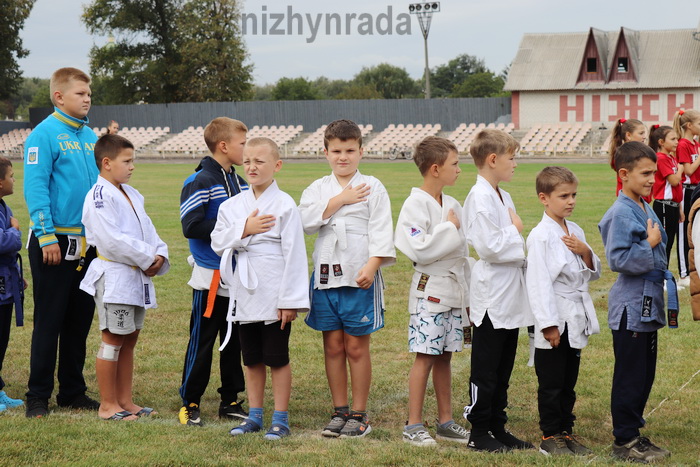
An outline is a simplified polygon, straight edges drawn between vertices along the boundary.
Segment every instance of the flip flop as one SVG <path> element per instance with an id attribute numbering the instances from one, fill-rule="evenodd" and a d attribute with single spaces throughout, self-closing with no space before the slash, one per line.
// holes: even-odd
<path id="1" fill-rule="evenodd" d="M 158 413 L 153 408 L 147 407 L 143 407 L 142 409 L 138 411 L 135 415 L 139 417 L 149 417 L 152 415 L 157 415 Z"/>
<path id="2" fill-rule="evenodd" d="M 107 418 L 102 418 L 102 420 L 109 421 L 121 421 L 128 417 L 132 416 L 134 415 L 130 412 L 125 410 L 116 413 L 111 416 Z"/>

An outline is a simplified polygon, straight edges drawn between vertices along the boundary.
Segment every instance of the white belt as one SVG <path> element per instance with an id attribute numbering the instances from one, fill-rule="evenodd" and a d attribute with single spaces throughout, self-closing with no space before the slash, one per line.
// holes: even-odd
<path id="1" fill-rule="evenodd" d="M 562 298 L 582 304 L 586 315 L 586 325 L 584 332 L 587 336 L 600 333 L 600 329 L 593 302 L 587 290 L 573 287 L 558 281 L 553 282 L 553 288 L 556 295 L 561 296 Z"/>
<path id="2" fill-rule="evenodd" d="M 348 245 L 347 240 L 347 234 L 368 235 L 368 220 L 349 217 L 334 219 L 328 224 L 322 227 L 319 232 L 319 238 L 331 236 L 333 237 L 324 241 L 319 260 L 320 264 L 329 264 L 332 259 L 336 244 L 343 250 L 347 249 Z"/>

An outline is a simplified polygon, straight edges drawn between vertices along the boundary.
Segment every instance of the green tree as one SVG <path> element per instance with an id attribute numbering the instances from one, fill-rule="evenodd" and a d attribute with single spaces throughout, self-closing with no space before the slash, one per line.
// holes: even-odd
<path id="1" fill-rule="evenodd" d="M 379 93 L 382 98 L 389 99 L 396 99 L 400 98 L 411 97 L 419 93 L 418 85 L 409 75 L 405 69 L 391 65 L 387 63 L 383 63 L 373 67 L 364 67 L 353 79 L 352 83 L 361 86 L 371 86 Z"/>
<path id="2" fill-rule="evenodd" d="M 108 92 L 103 94 L 104 104 L 120 104 L 144 102 L 155 103 L 212 100 L 241 100 L 252 96 L 251 67 L 244 63 L 247 56 L 238 31 L 238 0 L 153 0 L 149 2 L 139 2 L 128 0 L 94 0 L 84 8 L 82 19 L 91 34 L 114 35 L 116 39 L 101 47 L 93 47 L 90 53 L 91 70 L 97 86 Z"/>
<path id="3" fill-rule="evenodd" d="M 25 120 L 29 120 L 29 107 L 52 107 L 49 94 L 49 79 L 33 78 L 23 78 L 17 92 L 11 98 L 6 101 L 9 108 L 14 110 L 14 118 Z M 13 116 L 8 113 L 7 116 L 11 119 Z"/>
<path id="4" fill-rule="evenodd" d="M 319 98 L 318 91 L 308 79 L 302 77 L 294 78 L 288 78 L 284 77 L 279 79 L 272 92 L 272 100 L 315 100 Z"/>
<path id="5" fill-rule="evenodd" d="M 471 74 L 460 84 L 456 86 L 451 94 L 451 97 L 496 97 L 504 94 L 503 92 L 504 80 L 499 76 L 495 76 L 492 72 L 488 71 L 487 72 Z"/>
<path id="6" fill-rule="evenodd" d="M 431 92 L 434 97 L 460 97 L 451 94 L 453 90 L 460 85 L 471 75 L 479 73 L 484 73 L 489 71 L 486 66 L 484 60 L 467 54 L 461 54 L 456 57 L 445 64 L 435 67 L 430 73 Z"/>
<path id="7" fill-rule="evenodd" d="M 378 90 L 374 86 L 368 85 L 350 84 L 347 88 L 335 97 L 337 99 L 382 99 L 382 96 Z"/>
<path id="8" fill-rule="evenodd" d="M 22 74 L 17 60 L 28 55 L 28 51 L 23 48 L 19 34 L 23 27 L 25 21 L 29 15 L 36 0 L 4 0 L 2 4 L 0 18 L 0 101 L 8 99 L 17 92 L 22 82 Z"/>

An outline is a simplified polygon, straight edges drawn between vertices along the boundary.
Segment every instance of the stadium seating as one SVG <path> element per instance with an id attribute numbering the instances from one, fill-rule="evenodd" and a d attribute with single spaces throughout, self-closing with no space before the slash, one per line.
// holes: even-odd
<path id="1" fill-rule="evenodd" d="M 300 135 L 303 130 L 303 126 L 301 125 L 277 126 L 273 125 L 269 127 L 265 126 L 260 127 L 256 125 L 249 129 L 248 138 L 259 137 L 266 137 L 272 139 L 280 147 L 284 146 Z"/>
<path id="2" fill-rule="evenodd" d="M 305 138 L 300 142 L 291 148 L 291 154 L 297 154 L 302 153 L 319 154 L 323 152 L 324 147 L 323 136 L 327 125 L 323 125 Z M 373 131 L 373 127 L 370 123 L 369 125 L 359 125 L 363 139 L 367 137 Z"/>
<path id="3" fill-rule="evenodd" d="M 521 152 L 530 154 L 543 153 L 547 155 L 557 153 L 570 154 L 578 151 L 581 142 L 591 129 L 591 125 L 587 123 L 585 124 L 578 123 L 574 124 L 548 124 L 536 125 L 530 128 L 520 142 L 521 148 Z"/>
<path id="4" fill-rule="evenodd" d="M 16 155 L 21 155 L 23 151 L 25 141 L 32 130 L 28 128 L 21 129 L 14 129 L 7 133 L 0 136 L 0 153 L 9 157 Z"/>
<path id="5" fill-rule="evenodd" d="M 499 129 L 509 134 L 513 132 L 514 127 L 513 123 L 504 124 L 502 123 L 497 124 L 491 123 L 487 125 L 482 123 L 478 124 L 472 123 L 468 124 L 462 123 L 446 137 L 457 146 L 459 153 L 467 153 L 470 145 L 478 132 L 486 128 Z"/>
<path id="6" fill-rule="evenodd" d="M 146 127 L 122 127 L 118 134 L 130 140 L 134 145 L 137 151 L 138 150 L 152 144 L 158 140 L 169 134 L 169 127 L 162 128 L 160 127 Z M 98 137 L 106 133 L 106 128 L 96 128 L 98 127 L 92 129 Z"/>
<path id="7" fill-rule="evenodd" d="M 396 148 L 400 149 L 407 148 L 411 148 L 422 139 L 428 136 L 436 136 L 441 130 L 441 124 L 406 124 L 408 125 L 400 124 L 396 125 L 390 124 L 383 131 L 367 142 L 365 150 L 370 153 L 382 153 L 391 151 Z"/>

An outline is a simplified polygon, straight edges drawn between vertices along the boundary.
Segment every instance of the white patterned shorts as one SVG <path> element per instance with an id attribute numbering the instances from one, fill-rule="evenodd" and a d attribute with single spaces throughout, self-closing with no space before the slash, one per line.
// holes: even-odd
<path id="1" fill-rule="evenodd" d="M 410 314 L 408 336 L 409 352 L 431 355 L 440 355 L 444 352 L 460 352 L 463 347 L 463 334 L 461 310 L 456 308 L 442 313 L 430 313 L 427 308 L 425 299 L 417 299 L 415 312 Z"/>
<path id="2" fill-rule="evenodd" d="M 104 303 L 103 299 L 104 289 L 104 276 L 95 283 L 95 301 L 100 331 L 106 330 L 113 334 L 120 335 L 127 335 L 143 328 L 146 311 L 143 307 L 123 304 Z"/>

